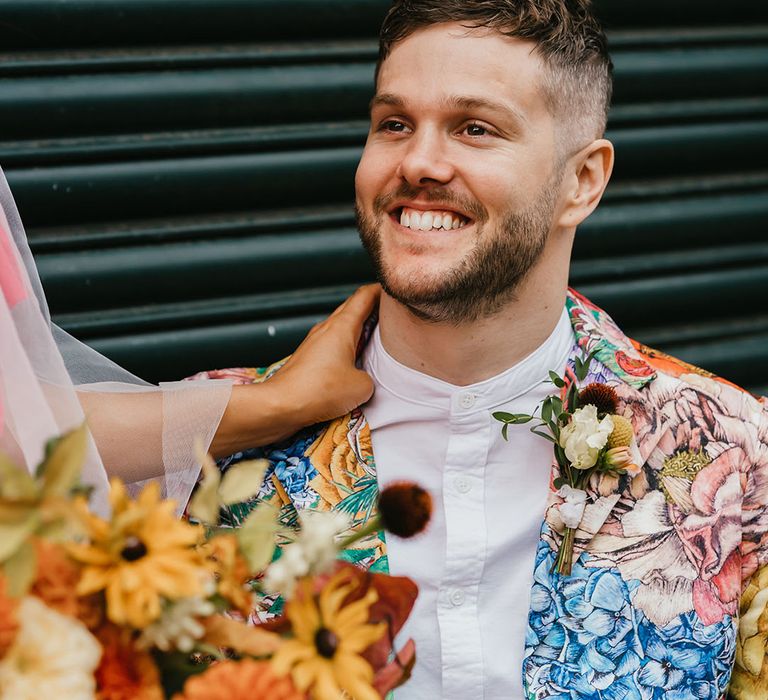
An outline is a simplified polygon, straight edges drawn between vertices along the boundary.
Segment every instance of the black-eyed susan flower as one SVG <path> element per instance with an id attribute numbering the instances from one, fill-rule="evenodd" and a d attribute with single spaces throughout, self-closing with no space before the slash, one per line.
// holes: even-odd
<path id="1" fill-rule="evenodd" d="M 142 629 L 161 615 L 163 599 L 174 600 L 184 597 L 201 595 L 213 575 L 203 556 L 196 548 L 202 534 L 198 527 L 177 519 L 172 501 L 161 500 L 157 483 L 148 484 L 135 502 L 130 499 L 123 484 L 118 480 L 112 480 L 110 496 L 112 515 L 110 520 L 104 520 L 88 512 L 82 513 L 89 539 L 87 543 L 72 544 L 68 548 L 70 555 L 84 567 L 77 590 L 82 595 L 105 591 L 107 617 L 116 624 L 126 624 Z"/>
<path id="2" fill-rule="evenodd" d="M 310 693 L 315 700 L 336 700 L 345 693 L 357 700 L 380 700 L 380 695 L 373 687 L 374 669 L 361 653 L 384 636 L 387 628 L 386 622 L 369 623 L 371 606 L 377 602 L 378 594 L 372 586 L 360 597 L 350 602 L 345 602 L 360 584 L 343 569 L 329 580 L 317 596 L 313 593 L 311 580 L 305 579 L 300 581 L 298 594 L 286 604 L 286 616 L 291 623 L 293 637 L 281 645 L 271 660 L 275 672 L 280 676 L 290 673 L 294 683 L 300 691 Z"/>

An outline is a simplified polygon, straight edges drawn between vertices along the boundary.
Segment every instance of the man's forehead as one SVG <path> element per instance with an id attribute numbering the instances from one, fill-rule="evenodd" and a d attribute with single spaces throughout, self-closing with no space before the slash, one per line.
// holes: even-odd
<path id="1" fill-rule="evenodd" d="M 403 99 L 413 96 L 428 94 L 433 98 L 439 96 L 441 100 L 462 99 L 493 102 L 521 103 L 522 110 L 535 109 L 540 98 L 543 64 L 533 42 L 503 35 L 498 31 L 485 28 L 469 28 L 459 23 L 444 23 L 419 29 L 393 46 L 388 56 L 381 64 L 377 82 L 377 94 Z"/>

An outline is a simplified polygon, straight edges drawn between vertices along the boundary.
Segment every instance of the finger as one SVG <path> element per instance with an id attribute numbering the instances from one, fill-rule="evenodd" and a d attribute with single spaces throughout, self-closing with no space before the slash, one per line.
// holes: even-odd
<path id="1" fill-rule="evenodd" d="M 379 284 L 368 284 L 360 287 L 354 291 L 352 295 L 343 302 L 332 312 L 328 318 L 333 318 L 346 311 L 351 306 L 362 304 L 368 304 L 369 300 L 372 305 L 368 313 L 370 315 L 376 302 L 380 298 L 381 288 Z M 353 314 L 359 312 L 355 311 Z"/>
<path id="2" fill-rule="evenodd" d="M 381 287 L 377 284 L 370 284 L 359 288 L 328 318 L 335 318 L 344 317 L 347 322 L 361 326 L 376 308 L 381 294 Z"/>

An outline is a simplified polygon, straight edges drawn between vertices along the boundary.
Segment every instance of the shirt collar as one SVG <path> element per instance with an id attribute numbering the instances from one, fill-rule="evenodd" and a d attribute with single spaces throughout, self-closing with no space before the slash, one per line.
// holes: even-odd
<path id="1" fill-rule="evenodd" d="M 369 344 L 364 353 L 364 368 L 373 375 L 377 385 L 406 401 L 441 409 L 460 410 L 464 413 L 489 410 L 525 394 L 535 387 L 547 381 L 550 369 L 562 372 L 574 345 L 574 336 L 568 314 L 565 308 L 556 326 L 542 345 L 512 367 L 493 377 L 467 386 L 457 386 L 412 369 L 400 363 L 387 353 L 382 344 L 378 326 L 374 331 Z"/>
<path id="2" fill-rule="evenodd" d="M 577 346 L 586 352 L 594 351 L 597 360 L 609 369 L 621 380 L 635 389 L 642 389 L 656 378 L 656 371 L 635 348 L 630 338 L 625 335 L 607 313 L 570 287 L 566 296 L 565 310 L 569 318 Z M 369 354 L 367 350 L 368 343 L 375 331 L 378 337 L 378 317 L 375 313 L 364 325 L 357 352 L 359 357 Z M 554 365 L 547 369 L 557 369 Z"/>

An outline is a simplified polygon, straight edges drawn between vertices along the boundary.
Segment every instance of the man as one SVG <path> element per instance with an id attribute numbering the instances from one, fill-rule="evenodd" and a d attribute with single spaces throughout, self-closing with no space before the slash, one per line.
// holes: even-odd
<path id="1" fill-rule="evenodd" d="M 436 509 L 428 534 L 411 541 L 373 537 L 346 555 L 363 566 L 412 576 L 421 594 L 404 636 L 415 637 L 419 658 L 411 681 L 396 693 L 396 698 L 631 698 L 676 700 L 725 697 L 739 640 L 739 672 L 730 689 L 737 698 L 767 697 L 765 653 L 768 472 L 768 421 L 759 402 L 723 381 L 628 341 L 606 314 L 566 287 L 575 228 L 597 207 L 612 171 L 613 147 L 603 136 L 612 83 L 604 36 L 585 0 L 397 0 L 383 24 L 370 131 L 356 178 L 358 228 L 384 288 L 377 325 L 361 357 L 375 383 L 374 397 L 360 409 L 263 452 L 273 464 L 260 497 L 282 503 L 287 521 L 302 508 L 343 510 L 361 524 L 371 515 L 378 487 L 402 478 L 415 479 L 432 493 Z M 491 412 L 531 413 L 553 389 L 548 371 L 560 373 L 586 350 L 595 354 L 589 377 L 615 387 L 621 413 L 632 421 L 642 468 L 637 476 L 592 489 L 576 537 L 575 564 L 569 577 L 551 573 L 561 529 L 556 521 L 552 446 L 522 425 L 511 426 L 506 443 Z M 235 526 L 255 502 L 235 506 L 228 515 Z M 743 625 L 736 636 L 740 594 L 745 592 Z"/>

